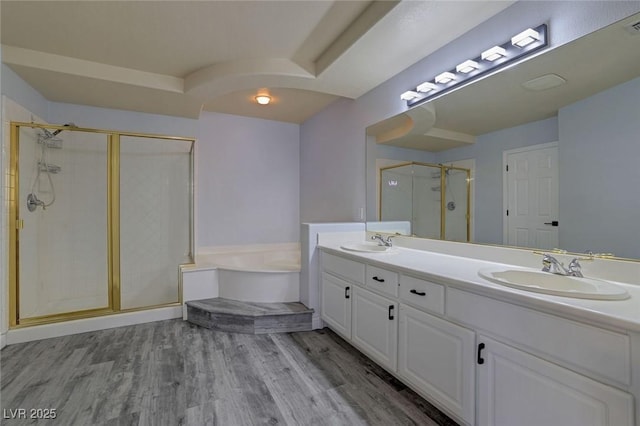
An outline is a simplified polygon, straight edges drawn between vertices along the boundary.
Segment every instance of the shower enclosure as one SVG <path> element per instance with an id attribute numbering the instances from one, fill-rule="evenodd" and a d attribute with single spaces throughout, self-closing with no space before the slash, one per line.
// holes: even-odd
<path id="1" fill-rule="evenodd" d="M 380 207 L 379 216 L 381 221 L 407 221 L 411 223 L 411 232 L 414 236 L 464 242 L 470 241 L 470 169 L 434 164 L 411 162 L 380 169 Z"/>
<path id="2" fill-rule="evenodd" d="M 15 327 L 88 317 L 180 303 L 179 265 L 192 262 L 193 230 L 193 139 L 81 128 L 70 123 L 63 126 L 11 122 L 10 209 L 10 247 L 10 326 Z"/>

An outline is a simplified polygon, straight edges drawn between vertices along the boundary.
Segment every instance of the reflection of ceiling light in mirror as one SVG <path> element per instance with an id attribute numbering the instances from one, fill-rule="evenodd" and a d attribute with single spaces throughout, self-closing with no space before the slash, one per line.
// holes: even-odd
<path id="1" fill-rule="evenodd" d="M 461 72 L 466 74 L 471 72 L 479 68 L 479 66 L 477 62 L 472 60 L 468 60 L 456 66 L 456 70 L 457 72 Z"/>
<path id="2" fill-rule="evenodd" d="M 540 34 L 536 31 L 530 28 L 512 37 L 511 41 L 512 45 L 520 47 L 524 47 L 540 38 Z"/>
<path id="3" fill-rule="evenodd" d="M 417 98 L 420 96 L 417 92 L 413 91 L 407 91 L 401 94 L 401 100 L 404 100 L 409 101 L 413 99 Z"/>
<path id="4" fill-rule="evenodd" d="M 261 105 L 266 105 L 270 103 L 271 99 L 271 97 L 267 95 L 259 95 L 255 97 L 256 102 Z"/>
<path id="5" fill-rule="evenodd" d="M 506 50 L 503 48 L 499 46 L 495 46 L 483 52 L 482 51 L 481 58 L 482 60 L 486 60 L 492 62 L 506 56 Z"/>
<path id="6" fill-rule="evenodd" d="M 557 87 L 566 83 L 566 80 L 558 75 L 554 74 L 547 74 L 531 80 L 522 83 L 522 86 L 526 89 L 534 91 L 539 91 L 546 90 L 552 88 Z"/>
<path id="7" fill-rule="evenodd" d="M 437 89 L 438 86 L 430 82 L 425 82 L 421 84 L 415 89 L 419 92 L 423 92 L 424 93 Z"/>
<path id="8" fill-rule="evenodd" d="M 396 180 L 389 180 L 388 182 L 388 186 L 393 187 L 393 186 L 397 186 L 398 185 L 398 181 Z"/>
<path id="9" fill-rule="evenodd" d="M 445 84 L 450 82 L 455 79 L 455 75 L 453 73 L 449 72 L 443 72 L 435 77 L 435 82 L 438 83 Z"/>

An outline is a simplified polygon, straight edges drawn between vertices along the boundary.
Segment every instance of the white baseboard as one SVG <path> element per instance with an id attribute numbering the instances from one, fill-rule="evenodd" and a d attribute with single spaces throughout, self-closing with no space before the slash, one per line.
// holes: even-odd
<path id="1" fill-rule="evenodd" d="M 1 335 L 0 333 L 0 349 L 4 348 L 7 344 L 6 333 L 2 333 Z"/>
<path id="2" fill-rule="evenodd" d="M 314 312 L 314 314 L 312 316 L 312 328 L 313 330 L 320 329 L 324 328 L 324 324 L 320 317 L 319 313 Z"/>
<path id="3" fill-rule="evenodd" d="M 5 335 L 1 335 L 3 344 L 9 345 L 31 341 L 63 336 L 107 329 L 164 320 L 173 319 L 182 317 L 182 306 L 170 307 L 159 308 L 142 311 L 110 315 L 99 317 L 75 320 L 51 324 L 41 325 L 10 330 Z"/>

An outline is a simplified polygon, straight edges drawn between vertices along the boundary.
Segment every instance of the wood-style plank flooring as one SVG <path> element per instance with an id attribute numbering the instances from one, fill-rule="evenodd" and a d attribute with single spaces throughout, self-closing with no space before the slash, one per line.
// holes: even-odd
<path id="1" fill-rule="evenodd" d="M 250 425 L 456 425 L 452 421 L 328 329 L 306 332 L 258 335 L 235 334 L 209 330 L 178 320 L 170 320 L 7 346 L 0 354 L 0 422 L 7 425 L 39 424 L 44 425 L 195 425 L 245 426 Z M 8 419 L 13 409 L 56 409 L 56 420 Z"/>

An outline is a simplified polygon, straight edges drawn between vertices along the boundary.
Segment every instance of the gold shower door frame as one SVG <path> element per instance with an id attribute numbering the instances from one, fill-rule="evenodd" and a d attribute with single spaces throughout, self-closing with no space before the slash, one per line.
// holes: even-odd
<path id="1" fill-rule="evenodd" d="M 12 329 L 21 327 L 116 314 L 126 312 L 131 312 L 171 306 L 182 306 L 182 279 L 178 274 L 178 302 L 128 309 L 121 309 L 120 265 L 120 140 L 122 136 L 179 141 L 190 143 L 189 223 L 189 256 L 193 262 L 194 244 L 194 228 L 193 223 L 194 201 L 193 191 L 194 173 L 194 152 L 195 138 L 107 130 L 21 122 L 10 122 L 9 207 L 9 325 Z M 58 130 L 105 134 L 107 138 L 107 249 L 108 256 L 107 265 L 108 306 L 105 307 L 26 318 L 20 318 L 19 306 L 19 234 L 24 224 L 19 215 L 19 135 L 21 127 L 30 128 L 42 128 L 50 130 Z"/>
<path id="2" fill-rule="evenodd" d="M 379 177 L 378 198 L 379 202 L 378 209 L 378 218 L 382 219 L 382 192 L 383 172 L 388 170 L 413 165 L 431 167 L 440 169 L 440 182 L 441 192 L 444 194 L 446 190 L 446 185 L 445 170 L 449 169 L 461 171 L 466 173 L 466 212 L 465 216 L 466 220 L 466 241 L 470 243 L 471 223 L 471 173 L 470 169 L 454 166 L 447 166 L 442 164 L 438 164 L 418 162 L 407 162 L 379 168 Z M 440 240 L 446 240 L 446 197 L 441 196 L 440 207 Z"/>

